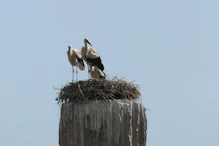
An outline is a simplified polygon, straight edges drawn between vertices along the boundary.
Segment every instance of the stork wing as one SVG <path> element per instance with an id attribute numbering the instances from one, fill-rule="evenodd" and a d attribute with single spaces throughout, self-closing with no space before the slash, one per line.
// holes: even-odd
<path id="1" fill-rule="evenodd" d="M 75 50 L 75 51 L 77 58 L 82 58 L 81 52 L 79 50 Z"/>
<path id="2" fill-rule="evenodd" d="M 105 73 L 103 72 L 99 69 L 93 66 L 92 65 L 91 72 L 91 77 L 97 79 L 105 79 L 106 77 Z"/>
<path id="3" fill-rule="evenodd" d="M 99 57 L 101 56 L 96 52 L 96 50 L 92 48 L 90 48 L 88 52 L 87 58 L 94 59 L 98 58 Z"/>
<path id="4" fill-rule="evenodd" d="M 99 78 L 102 79 L 106 79 L 106 75 L 103 71 L 99 70 L 98 72 L 99 74 Z"/>
<path id="5" fill-rule="evenodd" d="M 102 71 L 104 70 L 104 65 L 103 65 L 100 57 L 92 59 L 89 58 L 86 58 L 86 60 L 94 66 L 97 67 Z"/>
<path id="6" fill-rule="evenodd" d="M 75 55 L 77 59 L 78 63 L 78 68 L 79 66 L 80 70 L 84 70 L 85 67 L 83 59 L 80 51 L 79 50 L 75 50 Z"/>

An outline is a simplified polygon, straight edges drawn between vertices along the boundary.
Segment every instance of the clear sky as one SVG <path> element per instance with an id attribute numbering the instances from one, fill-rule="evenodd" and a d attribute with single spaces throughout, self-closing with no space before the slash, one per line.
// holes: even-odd
<path id="1" fill-rule="evenodd" d="M 147 146 L 218 146 L 219 119 L 218 115 L 219 111 L 219 41 L 218 43 L 219 33 L 218 9 L 219 1 L 215 0 L 185 0 L 181 1 L 173 0 L 119 0 L 102 1 L 98 0 L 83 0 L 79 1 L 71 0 L 37 0 L 33 1 L 27 0 L 9 0 L 0 2 L 0 84 L 1 93 L 0 112 L 0 146 L 58 146 L 58 128 L 60 113 L 60 109 L 55 100 L 57 91 L 52 86 L 59 87 L 71 79 L 71 67 L 68 61 L 66 52 L 68 44 L 80 50 L 83 45 L 83 40 L 86 36 L 99 53 L 106 68 L 105 72 L 111 76 L 125 77 L 129 81 L 135 80 L 137 84 L 141 85 L 142 99 L 143 104 L 151 110 L 147 111 L 148 121 L 148 129 Z M 87 71 L 79 72 L 79 79 L 87 79 Z"/>

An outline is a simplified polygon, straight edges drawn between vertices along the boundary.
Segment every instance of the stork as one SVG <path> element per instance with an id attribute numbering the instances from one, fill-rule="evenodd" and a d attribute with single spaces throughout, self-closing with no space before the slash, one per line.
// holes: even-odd
<path id="1" fill-rule="evenodd" d="M 92 66 L 90 70 L 91 77 L 99 80 L 100 79 L 105 79 L 106 76 L 104 72 L 103 72 L 99 69 L 96 67 Z"/>
<path id="2" fill-rule="evenodd" d="M 88 66 L 88 74 L 90 79 L 89 71 L 90 72 L 92 71 L 90 71 L 92 66 L 97 67 L 99 69 L 103 72 L 104 68 L 104 64 L 103 66 L 100 56 L 92 46 L 90 42 L 89 42 L 87 38 L 85 38 L 84 41 L 85 46 L 82 47 L 81 52 L 83 58 L 86 62 Z M 87 45 L 89 44 L 90 46 Z"/>
<path id="3" fill-rule="evenodd" d="M 73 49 L 71 45 L 68 45 L 68 52 L 67 50 L 68 59 L 70 63 L 72 66 L 72 73 L 73 71 L 72 80 L 73 83 L 74 79 L 74 66 L 76 66 L 76 76 L 78 81 L 78 67 L 80 70 L 84 70 L 85 68 L 83 59 L 80 51 L 76 49 Z"/>

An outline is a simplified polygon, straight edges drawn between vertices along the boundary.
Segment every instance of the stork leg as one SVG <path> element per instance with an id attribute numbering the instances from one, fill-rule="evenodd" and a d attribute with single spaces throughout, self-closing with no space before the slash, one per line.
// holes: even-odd
<path id="1" fill-rule="evenodd" d="M 76 67 L 76 81 L 78 81 L 78 67 Z"/>
<path id="2" fill-rule="evenodd" d="M 90 72 L 89 65 L 87 66 L 88 68 L 88 79 L 90 79 Z"/>
<path id="3" fill-rule="evenodd" d="M 89 71 L 90 75 L 89 73 L 89 79 L 92 79 L 91 74 L 92 70 L 92 66 L 89 66 Z"/>
<path id="4" fill-rule="evenodd" d="M 74 81 L 74 67 L 72 65 L 72 84 Z"/>

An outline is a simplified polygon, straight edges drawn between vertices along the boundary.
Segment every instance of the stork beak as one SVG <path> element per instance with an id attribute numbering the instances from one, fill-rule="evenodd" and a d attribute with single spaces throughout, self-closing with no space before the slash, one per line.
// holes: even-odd
<path id="1" fill-rule="evenodd" d="M 91 46 L 92 46 L 90 42 L 87 40 L 87 43 Z"/>

